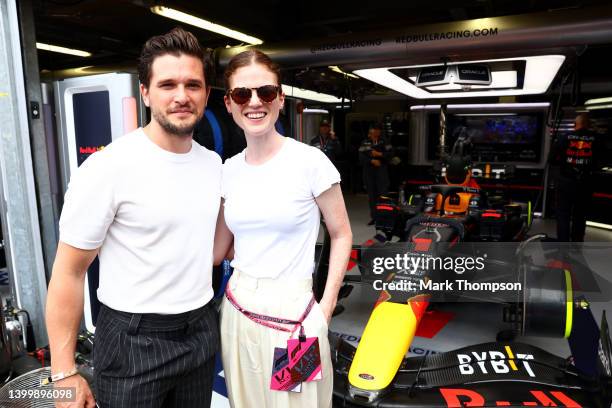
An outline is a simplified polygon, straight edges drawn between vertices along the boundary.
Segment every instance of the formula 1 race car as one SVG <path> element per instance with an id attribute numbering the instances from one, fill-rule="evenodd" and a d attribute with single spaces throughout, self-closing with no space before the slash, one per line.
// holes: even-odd
<path id="1" fill-rule="evenodd" d="M 491 406 L 526 407 L 609 407 L 612 400 L 612 384 L 610 380 L 611 344 L 605 314 L 602 319 L 598 353 L 599 370 L 596 376 L 587 376 L 581 373 L 567 360 L 556 356 L 540 348 L 521 343 L 484 343 L 434 355 L 403 358 L 397 370 L 393 375 L 393 382 L 383 389 L 367 389 L 354 385 L 355 376 L 365 383 L 373 376 L 366 371 L 357 373 L 353 368 L 358 357 L 355 348 L 343 340 L 333 336 L 329 339 L 334 350 L 333 361 L 335 371 L 334 384 L 334 407 L 378 407 L 382 408 L 417 407 L 480 407 Z"/>
<path id="2" fill-rule="evenodd" d="M 519 241 L 524 240 L 532 221 L 532 210 L 530 202 L 517 202 L 481 189 L 477 180 L 480 179 L 498 182 L 509 179 L 514 175 L 515 167 L 511 165 L 495 165 L 488 163 L 474 165 L 466 152 L 469 148 L 469 140 L 458 139 L 454 146 L 452 153 L 434 166 L 434 171 L 439 170 L 438 178 L 445 183 L 420 187 L 420 194 L 413 194 L 406 200 L 406 193 L 402 185 L 398 194 L 380 196 L 376 206 L 375 221 L 376 229 L 389 241 L 396 237 L 401 241 L 408 241 L 416 235 L 421 227 L 427 227 L 427 223 L 441 223 L 449 227 L 439 231 L 443 236 L 440 241 L 450 242 L 454 240 L 498 242 Z"/>
<path id="3" fill-rule="evenodd" d="M 513 406 L 609 406 L 612 390 L 610 386 L 610 342 L 605 315 L 602 319 L 599 347 L 600 373 L 597 378 L 584 375 L 569 362 L 535 346 L 512 341 L 513 337 L 498 337 L 498 342 L 478 344 L 443 353 L 416 357 L 406 356 L 425 313 L 436 302 L 447 302 L 457 296 L 466 296 L 467 291 L 449 293 L 432 289 L 436 285 L 448 285 L 459 262 L 451 262 L 450 271 L 436 265 L 435 260 L 464 260 L 482 250 L 462 243 L 490 243 L 488 249 L 503 246 L 501 242 L 515 242 L 512 251 L 500 251 L 503 256 L 488 260 L 486 269 L 469 274 L 460 273 L 463 281 L 474 283 L 484 283 L 504 279 L 522 283 L 518 289 L 502 299 L 478 299 L 506 304 L 504 320 L 514 325 L 514 332 L 526 335 L 541 335 L 567 338 L 571 334 L 574 311 L 578 303 L 572 292 L 572 276 L 568 269 L 543 267 L 533 263 L 526 253 L 527 244 L 536 243 L 541 236 L 527 237 L 531 220 L 529 204 L 503 203 L 488 196 L 471 177 L 473 171 L 497 175 L 512 173 L 510 167 L 495 169 L 489 165 L 479 168 L 471 165 L 459 148 L 444 164 L 446 184 L 430 186 L 425 194 L 404 201 L 401 193 L 392 198 L 383 197 L 377 207 L 376 225 L 379 239 L 366 249 L 362 248 L 359 257 L 362 284 L 379 281 L 380 294 L 357 347 L 331 335 L 335 373 L 334 384 L 334 406 L 408 407 Z M 393 266 L 381 280 L 375 259 L 411 259 L 415 267 L 409 272 L 407 267 Z M 395 237 L 399 239 L 394 243 L 389 242 Z"/>
<path id="4" fill-rule="evenodd" d="M 389 282 L 396 284 L 395 290 L 384 288 L 356 347 L 338 336 L 330 336 L 334 368 L 334 406 L 343 407 L 371 406 L 376 407 L 543 406 L 596 407 L 609 406 L 612 396 L 612 383 L 610 379 L 610 342 L 605 314 L 602 318 L 598 352 L 599 370 L 596 376 L 585 375 L 566 358 L 558 357 L 539 347 L 515 341 L 512 337 L 498 337 L 498 341 L 471 345 L 447 352 L 411 357 L 405 357 L 428 309 L 437 307 L 436 294 L 426 290 L 397 289 L 399 282 L 437 281 L 430 269 L 409 275 L 396 274 Z M 507 298 L 506 317 L 518 334 L 567 338 L 572 334 L 573 321 L 580 305 L 580 313 L 586 313 L 584 303 L 575 298 L 572 289 L 572 279 L 568 270 L 536 267 L 525 260 L 519 259 L 520 280 L 524 285 L 516 294 L 516 299 Z M 413 243 L 409 252 L 430 251 L 428 255 L 435 255 L 434 246 L 427 248 L 421 243 Z M 474 275 L 472 282 L 486 281 Z"/>
<path id="5" fill-rule="evenodd" d="M 457 291 L 439 292 L 434 286 L 448 284 L 454 271 L 433 266 L 436 259 L 452 260 L 466 259 L 466 252 L 460 243 L 436 245 L 434 241 L 444 236 L 436 230 L 441 227 L 445 230 L 455 228 L 440 221 L 439 225 L 429 225 L 417 231 L 411 242 L 400 243 L 379 248 L 370 248 L 362 254 L 364 259 L 372 259 L 371 254 L 388 254 L 387 259 L 395 258 L 399 247 L 404 247 L 403 254 L 422 261 L 419 267 L 408 272 L 394 269 L 384 280 L 379 297 L 356 348 L 341 339 L 335 339 L 335 377 L 334 388 L 336 399 L 348 406 L 398 407 L 403 406 L 440 406 L 438 399 L 443 398 L 452 406 L 461 406 L 460 400 L 474 403 L 466 406 L 480 406 L 479 401 L 490 398 L 513 405 L 526 400 L 516 400 L 521 394 L 518 390 L 538 390 L 536 400 L 544 404 L 546 391 L 551 390 L 564 401 L 576 401 L 574 390 L 585 385 L 586 380 L 563 359 L 530 345 L 512 342 L 512 335 L 497 343 L 487 343 L 465 347 L 454 351 L 421 357 L 405 358 L 428 308 L 435 308 L 442 302 L 454 301 Z M 481 296 L 480 302 L 505 303 L 505 321 L 512 324 L 515 333 L 568 338 L 572 332 L 573 316 L 577 303 L 572 292 L 572 279 L 568 270 L 542 267 L 532 264 L 529 257 L 522 255 L 528 245 L 517 244 L 515 263 L 496 259 L 480 272 L 472 274 L 461 273 L 461 280 L 472 285 L 493 284 L 497 281 L 513 281 L 522 283 L 514 292 L 509 292 L 505 298 L 491 299 Z M 469 294 L 470 289 L 464 289 L 458 296 L 476 299 Z M 508 381 L 511 386 L 495 391 L 502 381 Z M 558 393 L 554 387 L 567 388 L 571 394 Z M 362 282 L 374 282 L 371 275 L 362 275 Z M 451 269 L 460 267 L 460 262 L 452 263 Z M 515 389 L 511 394 L 504 393 L 509 388 Z M 473 383 L 479 386 L 464 388 Z"/>

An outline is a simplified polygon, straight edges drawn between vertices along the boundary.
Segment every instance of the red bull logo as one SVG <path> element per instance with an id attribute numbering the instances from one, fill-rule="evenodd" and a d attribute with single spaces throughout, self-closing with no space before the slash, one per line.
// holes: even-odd
<path id="1" fill-rule="evenodd" d="M 79 153 L 82 154 L 92 154 L 98 151 L 103 150 L 105 146 L 80 146 L 79 149 Z"/>
<path id="2" fill-rule="evenodd" d="M 569 146 L 571 148 L 578 149 L 576 150 L 591 149 L 592 147 L 592 142 L 588 141 L 578 140 L 571 140 Z"/>
<path id="3" fill-rule="evenodd" d="M 445 401 L 448 408 L 472 407 L 497 406 L 538 406 L 553 407 L 582 408 L 580 404 L 569 397 L 561 391 L 552 391 L 548 392 L 537 390 L 533 390 L 529 391 L 530 395 L 534 400 L 524 401 L 516 401 L 500 400 L 492 401 L 488 400 L 481 394 L 473 390 L 465 389 L 441 388 L 440 391 Z"/>

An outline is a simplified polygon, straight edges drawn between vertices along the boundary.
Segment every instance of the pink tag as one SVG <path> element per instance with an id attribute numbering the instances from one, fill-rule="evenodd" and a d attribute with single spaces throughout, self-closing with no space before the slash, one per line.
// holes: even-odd
<path id="1" fill-rule="evenodd" d="M 316 337 L 311 337 L 301 341 L 298 339 L 289 339 L 287 343 L 288 361 L 288 366 L 292 373 L 291 377 L 299 381 L 313 381 L 322 379 L 321 359 L 318 338 Z"/>
<path id="2" fill-rule="evenodd" d="M 289 363 L 287 349 L 276 347 L 274 350 L 274 354 L 270 387 L 271 390 L 301 392 L 301 380 L 297 377 L 297 373 L 293 373 L 289 367 Z"/>

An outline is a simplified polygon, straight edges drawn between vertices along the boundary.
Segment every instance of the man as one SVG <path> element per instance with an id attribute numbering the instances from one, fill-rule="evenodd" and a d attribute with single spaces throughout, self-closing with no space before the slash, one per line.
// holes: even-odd
<path id="1" fill-rule="evenodd" d="M 311 139 L 310 145 L 318 148 L 324 152 L 335 166 L 338 167 L 337 162 L 342 154 L 342 148 L 340 143 L 336 136 L 334 131 L 332 131 L 328 120 L 322 120 L 320 123 L 318 135 Z"/>
<path id="2" fill-rule="evenodd" d="M 214 360 L 219 342 L 217 314 L 212 304 L 211 272 L 213 236 L 220 203 L 221 159 L 191 140 L 193 128 L 203 115 L 210 89 L 210 62 L 194 36 L 179 27 L 166 34 L 149 39 L 144 46 L 139 61 L 140 92 L 144 102 L 151 110 L 151 121 L 147 126 L 123 136 L 87 159 L 72 177 L 60 220 L 60 239 L 47 298 L 47 327 L 50 341 L 52 374 L 56 376 L 55 387 L 76 387 L 77 402 L 57 403 L 57 407 L 95 407 L 95 402 L 86 381 L 75 373 L 74 350 L 83 308 L 83 287 L 86 270 L 97 254 L 100 260 L 100 280 L 97 294 L 102 305 L 96 324 L 94 360 L 96 401 L 101 408 L 208 407 L 211 400 Z"/>
<path id="3" fill-rule="evenodd" d="M 368 195 L 371 219 L 368 225 L 374 225 L 376 201 L 380 195 L 387 193 L 389 185 L 388 163 L 393 155 L 392 146 L 381 137 L 382 127 L 379 123 L 369 127 L 368 136 L 361 144 L 359 148 L 359 153 L 360 163 L 363 168 L 364 181 Z"/>
<path id="4" fill-rule="evenodd" d="M 593 191 L 592 174 L 596 167 L 597 151 L 595 134 L 589 130 L 590 121 L 586 114 L 581 114 L 575 118 L 575 132 L 561 135 L 552 148 L 553 159 L 560 165 L 560 171 L 557 181 L 557 237 L 560 242 L 583 242 L 586 228 L 586 212 L 591 202 Z"/>

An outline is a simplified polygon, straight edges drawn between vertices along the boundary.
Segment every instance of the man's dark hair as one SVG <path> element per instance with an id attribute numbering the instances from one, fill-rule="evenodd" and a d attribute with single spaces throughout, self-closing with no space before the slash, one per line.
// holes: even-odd
<path id="1" fill-rule="evenodd" d="M 589 115 L 585 113 L 580 113 L 575 119 L 575 126 L 576 130 L 581 129 L 588 129 L 590 126 L 590 120 Z"/>
<path id="2" fill-rule="evenodd" d="M 375 130 L 381 130 L 382 132 L 382 128 L 383 128 L 381 123 L 375 123 L 369 126 L 371 127 L 368 128 Z"/>
<path id="3" fill-rule="evenodd" d="M 213 71 L 213 64 L 209 52 L 202 48 L 196 37 L 191 33 L 179 27 L 176 27 L 166 34 L 152 37 L 145 43 L 142 49 L 138 64 L 138 74 L 139 80 L 147 89 L 150 84 L 153 63 L 156 58 L 168 54 L 179 57 L 179 55 L 184 54 L 200 59 L 202 61 L 204 69 L 205 85 L 210 87 L 214 78 Z"/>

